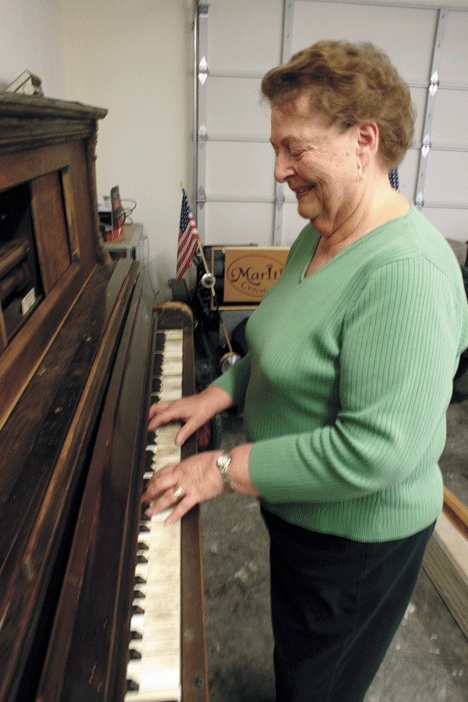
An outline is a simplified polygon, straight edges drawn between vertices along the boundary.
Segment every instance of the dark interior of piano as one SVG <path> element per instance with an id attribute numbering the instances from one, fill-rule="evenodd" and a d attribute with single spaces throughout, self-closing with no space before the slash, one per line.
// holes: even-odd
<path id="1" fill-rule="evenodd" d="M 176 303 L 156 305 L 146 273 L 134 259 L 108 260 L 99 238 L 95 174 L 95 150 L 99 120 L 107 115 L 104 109 L 38 97 L 0 94 L 0 577 L 0 701 L 5 702 L 149 699 L 127 691 L 127 669 L 139 525 L 147 415 L 156 332 L 173 328 L 182 329 L 184 355 L 181 385 L 184 394 L 194 391 L 191 311 Z M 181 545 L 180 692 L 156 692 L 154 699 L 205 700 L 207 695 L 199 521 L 197 509 L 183 520 Z M 194 450 L 193 443 L 183 448 L 186 453 Z"/>

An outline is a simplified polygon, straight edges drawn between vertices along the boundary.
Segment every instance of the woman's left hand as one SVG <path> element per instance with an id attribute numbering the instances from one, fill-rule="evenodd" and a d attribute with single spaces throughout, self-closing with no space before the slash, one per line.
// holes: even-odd
<path id="1" fill-rule="evenodd" d="M 211 499 L 223 493 L 225 486 L 216 461 L 220 455 L 220 451 L 208 451 L 198 453 L 176 464 L 168 464 L 156 472 L 148 482 L 142 497 L 142 503 L 149 505 L 145 512 L 150 517 L 173 507 L 172 511 L 165 521 L 166 524 L 172 524 L 183 517 L 195 505 Z M 248 468 L 248 456 L 251 445 L 245 444 L 237 447 L 233 450 L 230 474 L 230 478 L 236 492 L 256 496 L 260 496 L 250 479 Z"/>
<path id="2" fill-rule="evenodd" d="M 165 523 L 172 524 L 182 517 L 195 505 L 215 497 L 223 492 L 224 486 L 222 478 L 217 467 L 216 462 L 219 452 L 211 451 L 196 454 L 176 464 L 169 464 L 156 472 L 149 481 L 142 496 L 142 502 L 150 504 L 145 514 L 152 516 L 173 506 L 174 508 Z"/>

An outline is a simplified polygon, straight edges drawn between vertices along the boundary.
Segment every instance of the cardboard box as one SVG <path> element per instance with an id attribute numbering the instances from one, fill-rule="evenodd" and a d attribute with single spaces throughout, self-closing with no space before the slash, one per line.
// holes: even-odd
<path id="1" fill-rule="evenodd" d="M 224 267 L 222 300 L 218 300 L 224 309 L 248 309 L 258 305 L 266 292 L 279 278 L 283 270 L 289 250 L 289 247 L 259 247 L 253 246 L 227 247 L 212 247 L 212 269 L 214 269 L 214 259 L 218 252 L 222 252 L 224 259 Z"/>

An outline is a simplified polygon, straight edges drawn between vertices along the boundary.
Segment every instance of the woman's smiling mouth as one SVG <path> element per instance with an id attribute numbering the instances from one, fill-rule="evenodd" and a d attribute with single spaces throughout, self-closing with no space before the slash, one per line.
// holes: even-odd
<path id="1" fill-rule="evenodd" d="M 300 199 L 309 192 L 315 188 L 315 184 L 313 183 L 306 186 L 304 186 L 300 188 L 295 188 L 294 191 L 296 195 L 297 199 Z"/>

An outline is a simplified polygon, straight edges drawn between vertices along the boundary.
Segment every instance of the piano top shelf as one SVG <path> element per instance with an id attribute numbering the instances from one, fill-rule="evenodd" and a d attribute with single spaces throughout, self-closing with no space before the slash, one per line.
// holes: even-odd
<path id="1" fill-rule="evenodd" d="M 8 153 L 24 149 L 56 143 L 72 138 L 84 138 L 95 132 L 97 120 L 104 118 L 108 111 L 103 108 L 89 106 L 78 102 L 71 102 L 48 98 L 37 95 L 31 96 L 5 92 L 0 94 L 0 153 Z"/>

